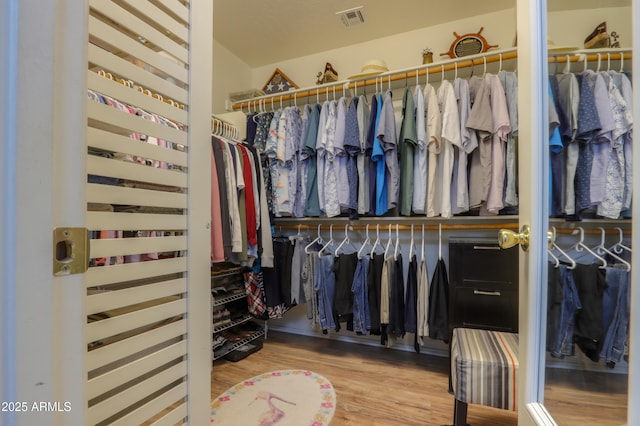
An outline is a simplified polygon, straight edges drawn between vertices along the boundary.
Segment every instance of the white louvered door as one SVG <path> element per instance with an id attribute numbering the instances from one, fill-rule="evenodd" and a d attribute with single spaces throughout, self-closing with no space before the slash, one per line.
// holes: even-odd
<path id="1" fill-rule="evenodd" d="M 90 0 L 88 21 L 87 114 L 86 200 L 87 204 L 86 223 L 90 233 L 91 264 L 86 274 L 86 425 L 191 424 L 208 424 L 210 361 L 208 287 L 209 244 L 207 239 L 209 192 L 205 185 L 191 185 L 195 182 L 208 182 L 210 97 L 211 89 L 211 2 L 190 2 L 175 0 Z"/>

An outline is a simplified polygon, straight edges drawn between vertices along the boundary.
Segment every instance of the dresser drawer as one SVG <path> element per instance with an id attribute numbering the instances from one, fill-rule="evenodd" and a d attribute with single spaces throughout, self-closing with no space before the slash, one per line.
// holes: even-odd
<path id="1" fill-rule="evenodd" d="M 457 288 L 450 294 L 454 308 L 459 315 L 454 314 L 452 328 L 458 327 L 479 328 L 513 332 L 517 332 L 518 317 L 518 294 L 516 291 L 494 290 L 488 290 L 481 287 L 477 288 L 464 287 L 462 288 Z"/>
<path id="2" fill-rule="evenodd" d="M 519 252 L 517 247 L 504 250 L 499 247 L 496 239 L 454 239 L 449 240 L 449 316 L 450 328 L 460 327 L 477 328 L 514 332 L 518 330 L 518 260 Z"/>
<path id="3" fill-rule="evenodd" d="M 460 285 L 465 280 L 503 282 L 509 283 L 514 281 L 514 271 L 517 278 L 518 260 L 518 248 L 514 247 L 509 249 L 501 249 L 495 241 L 483 241 L 463 242 L 450 242 L 450 250 L 451 274 L 461 277 L 455 282 Z"/>

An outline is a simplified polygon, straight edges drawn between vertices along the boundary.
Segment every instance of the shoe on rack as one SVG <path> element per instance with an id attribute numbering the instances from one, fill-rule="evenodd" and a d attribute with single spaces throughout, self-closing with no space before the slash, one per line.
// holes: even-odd
<path id="1" fill-rule="evenodd" d="M 218 334 L 214 337 L 213 342 L 213 349 L 214 351 L 219 348 L 223 346 L 227 341 L 227 339 L 223 336 L 220 334 Z"/>

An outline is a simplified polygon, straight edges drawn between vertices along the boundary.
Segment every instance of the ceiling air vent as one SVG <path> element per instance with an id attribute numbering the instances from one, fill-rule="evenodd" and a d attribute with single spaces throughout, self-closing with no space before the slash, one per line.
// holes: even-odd
<path id="1" fill-rule="evenodd" d="M 364 24 L 365 21 L 363 11 L 363 5 L 358 7 L 342 11 L 336 13 L 344 27 L 348 28 L 359 25 Z"/>

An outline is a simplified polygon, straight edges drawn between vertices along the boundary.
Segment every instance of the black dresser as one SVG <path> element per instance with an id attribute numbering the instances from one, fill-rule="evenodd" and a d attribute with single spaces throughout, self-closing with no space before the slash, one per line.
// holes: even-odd
<path id="1" fill-rule="evenodd" d="M 518 333 L 518 262 L 519 250 L 518 246 L 507 249 L 500 249 L 496 238 L 472 238 L 451 238 L 449 242 L 449 329 L 461 327 L 485 329 Z"/>

